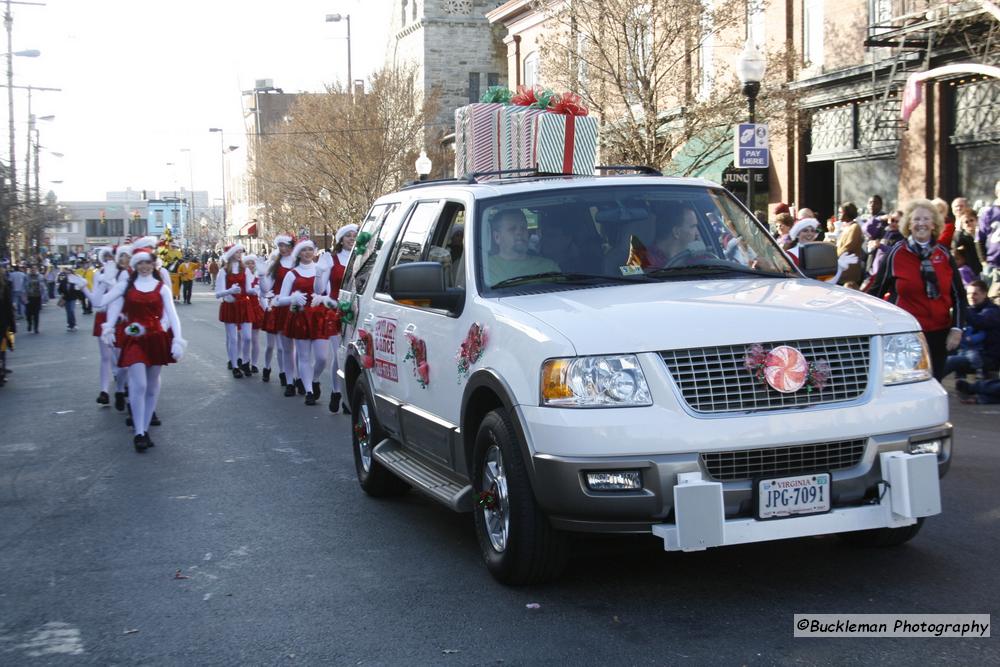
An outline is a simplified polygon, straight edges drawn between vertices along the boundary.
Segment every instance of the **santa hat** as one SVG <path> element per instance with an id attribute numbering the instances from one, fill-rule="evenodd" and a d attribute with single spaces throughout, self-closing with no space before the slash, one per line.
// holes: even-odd
<path id="1" fill-rule="evenodd" d="M 115 252 L 115 257 L 116 261 L 123 255 L 131 255 L 133 251 L 133 246 L 128 244 L 124 244 L 118 246 Z"/>
<path id="2" fill-rule="evenodd" d="M 235 243 L 224 248 L 224 252 L 222 253 L 221 260 L 224 263 L 228 262 L 233 256 L 237 251 L 243 251 L 244 249 L 241 243 Z"/>
<path id="3" fill-rule="evenodd" d="M 95 258 L 99 261 L 104 261 L 104 256 L 107 255 L 114 256 L 114 251 L 112 247 L 108 246 L 102 246 L 94 249 Z"/>
<path id="4" fill-rule="evenodd" d="M 157 246 L 158 242 L 157 238 L 153 236 L 147 236 L 135 241 L 134 241 L 132 245 L 133 249 L 138 250 L 144 248 L 153 248 Z"/>
<path id="5" fill-rule="evenodd" d="M 315 251 L 316 247 L 312 240 L 308 239 L 304 239 L 295 245 L 292 251 L 291 256 L 297 259 L 301 251 L 306 248 L 311 248 Z"/>
<path id="6" fill-rule="evenodd" d="M 132 256 L 129 263 L 131 268 L 135 268 L 139 262 L 155 262 L 153 255 L 147 249 L 142 249 L 136 251 Z"/>
<path id="7" fill-rule="evenodd" d="M 797 240 L 800 233 L 807 228 L 819 229 L 819 222 L 814 218 L 804 218 L 795 223 L 792 227 L 789 233 L 790 238 Z"/>
<path id="8" fill-rule="evenodd" d="M 275 247 L 279 244 L 283 244 L 292 245 L 294 241 L 293 237 L 287 234 L 278 234 L 274 239 L 274 243 Z"/>
<path id="9" fill-rule="evenodd" d="M 349 224 L 345 225 L 338 229 L 335 235 L 335 239 L 336 243 L 340 243 L 343 237 L 347 234 L 351 232 L 357 233 L 358 229 L 358 224 Z"/>

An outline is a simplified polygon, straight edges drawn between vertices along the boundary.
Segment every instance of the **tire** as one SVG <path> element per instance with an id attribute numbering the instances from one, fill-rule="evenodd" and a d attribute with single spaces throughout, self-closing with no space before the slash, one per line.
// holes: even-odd
<path id="1" fill-rule="evenodd" d="M 387 436 L 377 421 L 372 399 L 365 380 L 361 377 L 356 384 L 353 392 L 351 405 L 352 411 L 351 421 L 352 433 L 351 439 L 357 477 L 361 488 L 369 495 L 375 497 L 391 497 L 404 494 L 409 488 L 408 484 L 396 476 L 376 460 L 372 454 L 372 449 Z"/>
<path id="2" fill-rule="evenodd" d="M 900 528 L 885 528 L 844 533 L 839 534 L 840 538 L 847 543 L 854 546 L 878 548 L 893 547 L 906 543 L 918 534 L 924 522 L 924 518 L 919 518 L 915 524 Z"/>
<path id="3" fill-rule="evenodd" d="M 483 558 L 490 573 L 501 583 L 511 585 L 540 583 L 554 579 L 560 574 L 566 561 L 567 535 L 553 528 L 536 503 L 513 427 L 504 411 L 497 409 L 487 414 L 480 426 L 475 439 L 473 487 L 477 495 L 477 503 L 473 513 L 476 533 Z M 479 493 L 492 491 L 491 506 L 478 501 Z"/>

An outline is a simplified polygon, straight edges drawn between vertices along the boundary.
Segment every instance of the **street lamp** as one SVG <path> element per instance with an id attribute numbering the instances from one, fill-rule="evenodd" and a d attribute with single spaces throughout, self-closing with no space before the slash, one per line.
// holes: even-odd
<path id="1" fill-rule="evenodd" d="M 432 161 L 428 157 L 425 150 L 421 150 L 420 155 L 415 162 L 415 167 L 419 180 L 424 181 L 430 173 L 432 168 Z"/>
<path id="2" fill-rule="evenodd" d="M 188 154 L 189 171 L 189 182 L 190 190 L 188 196 L 188 200 L 189 207 L 187 222 L 188 226 L 193 223 L 195 213 L 194 208 L 193 174 L 193 151 L 189 148 L 181 148 L 180 151 Z"/>
<path id="3" fill-rule="evenodd" d="M 348 91 L 353 98 L 354 90 L 354 83 L 352 75 L 351 60 L 351 45 L 350 14 L 343 15 L 339 14 L 327 14 L 325 18 L 325 22 L 339 22 L 343 19 L 346 23 L 347 37 L 347 81 Z"/>
<path id="4" fill-rule="evenodd" d="M 209 132 L 219 134 L 222 183 L 222 226 L 224 231 L 227 230 L 227 219 L 226 212 L 227 202 L 225 182 L 225 156 L 226 152 L 224 145 L 223 130 L 220 128 L 209 128 Z"/>
<path id="5" fill-rule="evenodd" d="M 766 62 L 756 47 L 752 39 L 748 37 L 743 51 L 739 57 L 736 65 L 737 73 L 742 84 L 742 93 L 747 97 L 749 113 L 749 124 L 755 124 L 755 103 L 766 68 Z M 747 173 L 748 177 L 747 188 L 747 206 L 750 211 L 754 210 L 753 204 L 754 186 L 752 169 L 748 168 Z"/>

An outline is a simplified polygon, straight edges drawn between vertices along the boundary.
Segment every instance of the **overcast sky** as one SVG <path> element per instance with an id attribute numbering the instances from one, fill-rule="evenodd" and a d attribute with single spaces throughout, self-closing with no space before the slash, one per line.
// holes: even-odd
<path id="1" fill-rule="evenodd" d="M 226 145 L 244 145 L 239 91 L 252 88 L 255 79 L 270 79 L 286 92 L 320 91 L 324 83 L 347 80 L 345 23 L 325 23 L 326 13 L 350 13 L 354 78 L 363 78 L 383 63 L 391 0 L 41 0 L 46 6 L 14 5 L 13 51 L 39 49 L 40 58 L 14 57 L 14 85 L 61 88 L 63 92 L 33 92 L 32 111 L 36 116 L 55 114 L 54 122 L 39 122 L 41 147 L 66 155 L 60 158 L 41 152 L 41 192 L 51 189 L 64 201 L 103 199 L 106 191 L 129 188 L 163 190 L 190 186 L 188 155 L 179 149 L 191 148 L 194 190 L 209 190 L 212 198 L 220 197 L 221 171 L 218 135 L 208 133 L 208 127 L 224 127 Z M 28 111 L 26 90 L 15 90 L 18 182 L 22 186 Z M 4 163 L 8 158 L 8 141 L 0 146 Z M 5 131 L 8 117 L 5 105 L 1 105 Z"/>

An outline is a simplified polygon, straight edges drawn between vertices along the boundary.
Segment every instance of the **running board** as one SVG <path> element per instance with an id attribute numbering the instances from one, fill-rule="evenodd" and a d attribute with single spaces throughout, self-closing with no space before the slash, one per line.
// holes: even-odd
<path id="1" fill-rule="evenodd" d="M 392 472 L 432 499 L 441 503 L 455 511 L 468 512 L 473 510 L 473 493 L 471 485 L 461 483 L 443 472 L 437 467 L 427 463 L 403 449 L 397 441 L 387 437 L 373 449 L 373 457 Z"/>

